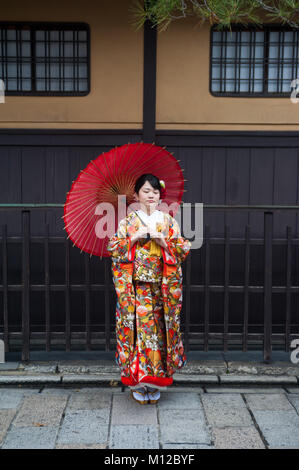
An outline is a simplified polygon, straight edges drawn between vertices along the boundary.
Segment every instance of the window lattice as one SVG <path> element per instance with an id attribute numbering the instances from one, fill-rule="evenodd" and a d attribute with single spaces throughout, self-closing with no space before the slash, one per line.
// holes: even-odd
<path id="1" fill-rule="evenodd" d="M 261 30 L 253 27 L 241 30 L 235 27 L 230 31 L 219 31 L 211 30 L 211 60 L 210 89 L 213 94 L 229 96 L 239 95 L 272 96 L 290 96 L 292 80 L 299 78 L 299 67 L 298 54 L 299 30 L 290 30 L 275 26 L 266 26 Z"/>
<path id="2" fill-rule="evenodd" d="M 15 94 L 72 95 L 88 94 L 89 90 L 89 31 L 87 25 L 35 24 L 24 24 L 6 25 L 0 22 L 0 77 L 5 83 L 5 94 Z"/>

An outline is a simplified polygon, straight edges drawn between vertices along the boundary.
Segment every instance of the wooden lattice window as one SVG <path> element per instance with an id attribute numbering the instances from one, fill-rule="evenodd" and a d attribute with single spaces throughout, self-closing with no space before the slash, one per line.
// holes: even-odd
<path id="1" fill-rule="evenodd" d="M 291 82 L 299 77 L 299 62 L 298 58 L 299 32 L 288 27 L 275 25 L 265 25 L 261 28 L 252 25 L 246 26 L 232 25 L 232 31 L 217 31 L 214 25 L 211 29 L 210 54 L 210 92 L 216 96 L 289 97 L 292 91 Z"/>
<path id="2" fill-rule="evenodd" d="M 89 26 L 84 23 L 17 23 L 0 22 L 0 78 L 5 82 L 5 95 L 68 95 L 72 96 L 89 94 L 90 89 L 90 67 Z"/>

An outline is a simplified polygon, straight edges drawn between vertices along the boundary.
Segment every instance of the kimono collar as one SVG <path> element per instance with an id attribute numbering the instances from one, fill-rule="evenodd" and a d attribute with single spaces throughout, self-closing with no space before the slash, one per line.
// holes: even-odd
<path id="1" fill-rule="evenodd" d="M 160 211 L 156 209 L 151 215 L 149 215 L 141 209 L 136 211 L 138 215 L 143 219 L 141 220 L 147 220 L 145 221 L 149 222 L 153 220 L 158 220 L 163 218 L 163 213 Z"/>

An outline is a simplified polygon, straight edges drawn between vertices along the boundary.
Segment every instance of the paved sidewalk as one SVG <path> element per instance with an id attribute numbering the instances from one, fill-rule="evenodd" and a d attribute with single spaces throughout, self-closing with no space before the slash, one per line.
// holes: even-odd
<path id="1" fill-rule="evenodd" d="M 161 393 L 160 401 L 155 405 L 140 405 L 131 399 L 128 387 L 94 387 L 70 388 L 41 386 L 41 388 L 5 387 L 0 388 L 0 448 L 5 449 L 56 449 L 67 448 L 119 449 L 246 449 L 299 448 L 299 387 L 233 387 L 229 388 L 219 386 L 189 387 L 173 386 Z"/>
<path id="2" fill-rule="evenodd" d="M 174 384 L 161 393 L 161 397 L 157 405 L 140 405 L 131 399 L 129 389 L 121 384 L 119 369 L 114 359 L 114 352 L 49 352 L 37 351 L 31 353 L 30 362 L 21 362 L 19 353 L 6 353 L 6 363 L 0 364 L 0 449 L 41 448 L 154 449 L 210 449 L 299 448 L 299 365 L 290 362 L 290 353 L 272 351 L 272 361 L 268 364 L 264 363 L 261 351 L 241 352 L 189 352 L 187 356 L 188 362 L 185 367 L 174 374 Z"/>

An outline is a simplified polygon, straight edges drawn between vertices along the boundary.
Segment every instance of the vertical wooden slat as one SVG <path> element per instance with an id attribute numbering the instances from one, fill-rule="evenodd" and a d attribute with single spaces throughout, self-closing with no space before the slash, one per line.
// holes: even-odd
<path id="1" fill-rule="evenodd" d="M 243 330 L 242 349 L 243 353 L 247 351 L 248 329 L 248 314 L 249 292 L 249 287 L 248 289 L 249 284 L 250 262 L 250 226 L 246 224 L 245 229 L 245 243 L 244 266 L 244 298 L 243 309 L 244 307 L 243 314 Z"/>
<path id="2" fill-rule="evenodd" d="M 86 332 L 86 344 L 85 346 L 86 350 L 90 351 L 91 349 L 91 342 L 90 321 L 90 255 L 86 252 L 84 256 L 85 266 L 85 300 L 86 322 L 85 326 Z"/>
<path id="3" fill-rule="evenodd" d="M 70 333 L 70 248 L 69 241 L 66 237 L 65 244 L 65 329 L 66 347 L 66 351 L 70 351 L 71 344 Z"/>
<path id="4" fill-rule="evenodd" d="M 225 224 L 225 244 L 224 263 L 224 267 L 225 271 L 224 276 L 224 325 L 223 344 L 223 348 L 224 352 L 227 352 L 228 346 L 228 328 L 229 314 L 228 310 L 229 298 L 229 293 L 228 289 L 229 283 L 230 256 L 229 235 L 229 226 Z"/>
<path id="5" fill-rule="evenodd" d="M 273 229 L 273 212 L 265 212 L 264 215 L 264 361 L 268 363 L 271 359 L 271 355 L 272 345 L 271 341 L 272 335 L 272 251 Z"/>
<path id="6" fill-rule="evenodd" d="M 247 351 L 248 333 L 248 319 L 249 297 L 249 285 L 250 263 L 250 226 L 246 224 L 245 231 L 245 252 L 244 259 L 244 286 L 243 319 L 243 330 L 242 349 L 243 353 Z"/>
<path id="7" fill-rule="evenodd" d="M 22 212 L 22 343 L 22 361 L 28 361 L 30 356 L 30 287 L 30 211 L 24 210 Z"/>
<path id="8" fill-rule="evenodd" d="M 209 329 L 209 319 L 210 297 L 210 292 L 209 288 L 210 282 L 210 226 L 206 224 L 205 229 L 205 288 L 204 293 L 205 291 L 204 314 L 204 351 L 208 351 Z"/>
<path id="9" fill-rule="evenodd" d="M 46 232 L 44 245 L 44 249 L 45 261 L 44 259 L 45 267 L 45 303 L 46 323 L 46 351 L 50 351 L 51 347 L 50 324 L 50 286 L 49 263 L 49 225 L 47 222 L 46 227 Z"/>
<path id="10" fill-rule="evenodd" d="M 189 254 L 186 259 L 186 307 L 185 326 L 184 341 L 185 345 L 184 346 L 187 353 L 190 349 L 190 316 L 191 294 L 190 290 L 191 280 L 191 254 L 192 250 L 190 250 Z"/>
<path id="11" fill-rule="evenodd" d="M 292 227 L 287 225 L 287 239 L 286 262 L 286 313 L 285 336 L 285 351 L 289 352 L 290 348 L 290 332 L 291 310 L 291 293 L 290 289 L 291 287 L 291 283 L 292 251 L 291 241 L 292 233 Z"/>
<path id="12" fill-rule="evenodd" d="M 110 351 L 110 298 L 109 294 L 110 288 L 110 271 L 108 262 L 110 261 L 109 259 L 105 258 L 104 262 L 105 276 L 105 349 L 106 351 Z"/>
<path id="13" fill-rule="evenodd" d="M 9 352 L 9 340 L 8 317 L 8 268 L 7 245 L 7 226 L 6 223 L 3 227 L 2 238 L 2 243 L 3 263 L 2 267 L 3 283 L 3 310 L 4 332 L 4 340 L 5 352 Z"/>

